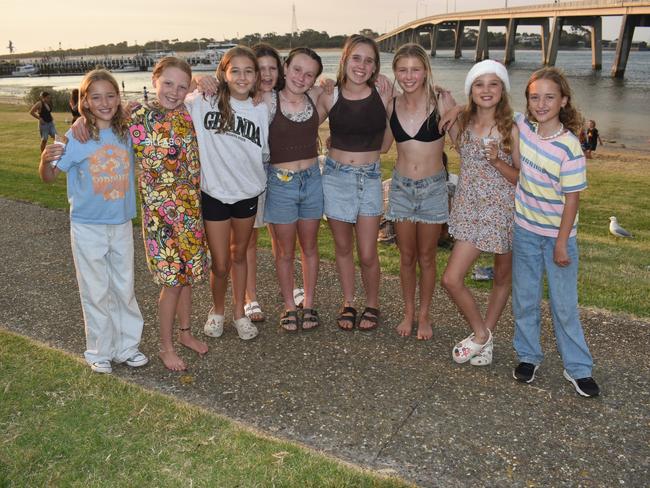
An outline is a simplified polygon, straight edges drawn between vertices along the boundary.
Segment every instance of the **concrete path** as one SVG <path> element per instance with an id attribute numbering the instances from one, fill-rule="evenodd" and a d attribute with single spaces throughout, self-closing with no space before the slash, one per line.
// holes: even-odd
<path id="1" fill-rule="evenodd" d="M 201 405 L 276 436 L 298 441 L 347 461 L 387 473 L 397 474 L 421 486 L 443 487 L 482 486 L 526 487 L 535 486 L 648 486 L 650 482 L 650 366 L 650 321 L 600 311 L 582 310 L 583 324 L 596 361 L 595 376 L 604 390 L 600 399 L 581 399 L 562 377 L 562 369 L 546 312 L 543 339 L 547 357 L 533 386 L 513 381 L 512 319 L 508 308 L 496 334 L 495 363 L 484 369 L 452 363 L 450 352 L 455 341 L 467 335 L 467 329 L 448 297 L 437 290 L 434 298 L 435 338 L 428 342 L 399 338 L 393 329 L 399 320 L 401 307 L 399 280 L 395 277 L 382 276 L 383 325 L 375 332 L 342 332 L 333 323 L 341 296 L 333 264 L 324 261 L 321 266 L 317 304 L 324 326 L 313 332 L 287 335 L 276 329 L 281 303 L 270 253 L 261 250 L 259 276 L 260 301 L 268 318 L 256 340 L 243 343 L 229 326 L 221 339 L 209 339 L 210 352 L 204 359 L 182 352 L 191 369 L 185 375 L 167 372 L 157 359 L 156 303 L 158 291 L 146 271 L 140 234 L 136 228 L 136 292 L 145 320 L 142 350 L 152 358 L 151 364 L 138 370 L 117 366 L 114 373 L 132 382 Z M 84 346 L 81 312 L 69 245 L 68 214 L 0 199 L 2 266 L 0 289 L 0 327 L 33 337 L 81 357 Z M 198 335 L 210 305 L 209 289 L 205 282 L 194 290 L 193 329 Z"/>

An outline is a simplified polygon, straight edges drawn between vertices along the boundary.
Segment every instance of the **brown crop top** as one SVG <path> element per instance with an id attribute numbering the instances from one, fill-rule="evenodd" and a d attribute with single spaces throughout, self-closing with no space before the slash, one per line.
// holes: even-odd
<path id="1" fill-rule="evenodd" d="M 329 112 L 331 139 L 331 147 L 339 150 L 353 152 L 364 152 L 377 151 L 381 149 L 384 134 L 386 127 L 386 110 L 379 94 L 376 89 L 372 87 L 371 94 L 362 100 L 353 100 L 345 99 L 340 92 L 337 100 Z"/>
<path id="2" fill-rule="evenodd" d="M 270 152 L 270 164 L 277 164 L 314 158 L 318 157 L 318 136 L 319 118 L 317 110 L 310 97 L 306 95 L 307 100 L 312 106 L 312 116 L 304 122 L 295 122 L 289 119 L 282 113 L 280 96 L 277 97 L 277 105 L 274 117 L 269 127 L 269 135 L 268 139 Z"/>

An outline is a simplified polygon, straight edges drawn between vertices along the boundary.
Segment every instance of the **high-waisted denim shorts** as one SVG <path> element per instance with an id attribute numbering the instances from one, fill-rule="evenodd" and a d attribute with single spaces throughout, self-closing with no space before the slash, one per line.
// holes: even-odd
<path id="1" fill-rule="evenodd" d="M 415 180 L 402 176 L 394 169 L 390 189 L 388 208 L 386 215 L 386 220 L 399 221 L 407 221 L 431 224 L 441 224 L 447 222 L 449 214 L 448 194 L 445 170 L 426 178 Z"/>
<path id="2" fill-rule="evenodd" d="M 383 204 L 380 166 L 379 161 L 360 166 L 344 164 L 331 159 L 327 158 L 323 172 L 324 212 L 328 218 L 350 223 L 356 223 L 358 216 L 381 216 Z"/>
<path id="3" fill-rule="evenodd" d="M 315 164 L 309 168 L 301 171 L 291 171 L 269 165 L 267 172 L 267 185 L 264 215 L 264 222 L 274 224 L 289 224 L 300 220 L 321 219 L 323 214 L 323 191 L 322 180 L 319 165 Z"/>

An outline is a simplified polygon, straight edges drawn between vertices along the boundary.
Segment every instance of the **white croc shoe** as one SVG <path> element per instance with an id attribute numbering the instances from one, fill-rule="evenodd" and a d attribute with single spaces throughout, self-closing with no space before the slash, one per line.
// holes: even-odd
<path id="1" fill-rule="evenodd" d="M 474 342 L 474 333 L 464 339 L 455 345 L 452 351 L 452 357 L 456 363 L 462 364 L 468 361 L 473 357 L 478 355 L 480 352 L 491 344 L 493 340 L 491 332 L 488 328 L 489 337 L 485 344 L 479 344 Z"/>
<path id="2" fill-rule="evenodd" d="M 211 308 L 206 322 L 204 328 L 204 333 L 206 336 L 218 338 L 223 334 L 225 316 L 214 313 L 214 308 Z"/>
<path id="3" fill-rule="evenodd" d="M 257 327 L 252 323 L 248 317 L 245 316 L 239 319 L 233 321 L 233 325 L 236 329 L 239 336 L 242 340 L 250 340 L 256 337 L 259 333 Z"/>
<path id="4" fill-rule="evenodd" d="M 474 366 L 487 366 L 491 364 L 493 359 L 493 350 L 494 340 L 487 345 L 475 356 L 470 359 L 470 364 Z"/>

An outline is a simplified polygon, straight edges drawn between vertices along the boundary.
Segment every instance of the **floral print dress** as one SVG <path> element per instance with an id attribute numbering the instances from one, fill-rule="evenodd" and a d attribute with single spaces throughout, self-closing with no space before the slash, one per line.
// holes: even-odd
<path id="1" fill-rule="evenodd" d="M 206 274 L 208 262 L 204 228 L 201 213 L 200 190 L 200 171 L 198 147 L 195 131 L 190 115 L 184 107 L 171 111 L 163 108 L 156 101 L 136 107 L 132 110 L 130 132 L 136 159 L 140 164 L 139 187 L 141 198 L 143 235 L 148 266 L 157 284 L 170 287 L 191 285 Z"/>
<path id="2" fill-rule="evenodd" d="M 480 140 L 467 128 L 462 135 L 459 152 L 461 159 L 459 182 L 454 197 L 449 220 L 449 233 L 457 240 L 470 242 L 480 251 L 499 254 L 511 252 L 514 215 L 514 204 L 515 186 L 503 177 L 499 171 L 490 164 L 483 154 Z M 512 156 L 504 152 L 500 140 L 497 157 L 512 167 Z"/>

